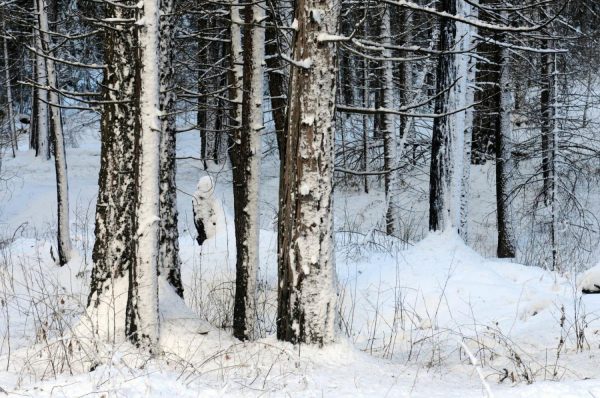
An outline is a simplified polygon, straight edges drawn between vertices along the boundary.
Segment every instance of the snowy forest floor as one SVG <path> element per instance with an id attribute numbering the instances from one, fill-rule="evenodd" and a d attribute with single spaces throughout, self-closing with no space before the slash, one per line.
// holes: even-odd
<path id="1" fill-rule="evenodd" d="M 383 195 L 338 189 L 335 197 L 336 250 L 339 290 L 339 342 L 323 349 L 280 343 L 273 338 L 276 307 L 276 236 L 275 225 L 278 164 L 266 161 L 262 175 L 260 255 L 261 261 L 258 301 L 260 341 L 244 344 L 232 338 L 227 327 L 231 324 L 235 250 L 232 213 L 231 176 L 225 167 L 213 167 L 217 197 L 223 202 L 227 221 L 216 236 L 199 247 L 195 240 L 190 197 L 199 178 L 206 174 L 195 159 L 181 159 L 178 164 L 181 260 L 187 307 L 168 293 L 161 292 L 162 356 L 157 359 L 146 358 L 124 343 L 103 343 L 71 333 L 84 315 L 89 283 L 99 160 L 99 142 L 96 124 L 81 115 L 68 119 L 70 129 L 79 133 L 79 148 L 68 150 L 72 235 L 80 256 L 61 269 L 52 260 L 55 232 L 55 192 L 53 163 L 40 160 L 24 148 L 15 159 L 3 159 L 0 205 L 0 394 L 35 397 L 52 396 L 161 397 L 260 396 L 481 397 L 488 387 L 495 397 L 600 397 L 600 295 L 580 296 L 577 275 L 561 275 L 538 268 L 484 257 L 451 235 L 430 235 L 414 245 L 423 232 L 425 199 L 419 190 L 409 190 L 403 198 L 407 210 L 403 228 L 411 245 L 381 236 L 376 227 L 383 217 Z M 485 227 L 493 217 L 493 190 L 486 167 L 474 168 L 474 172 L 471 245 L 486 256 L 494 249 Z M 178 157 L 197 156 L 199 144 L 196 132 L 178 135 Z"/>

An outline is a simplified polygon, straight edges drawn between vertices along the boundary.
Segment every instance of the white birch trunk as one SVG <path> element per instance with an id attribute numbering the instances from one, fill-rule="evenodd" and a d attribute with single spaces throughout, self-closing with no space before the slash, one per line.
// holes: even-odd
<path id="1" fill-rule="evenodd" d="M 140 127 L 138 171 L 138 201 L 136 211 L 137 233 L 136 259 L 130 283 L 134 290 L 130 293 L 132 302 L 134 327 L 129 329 L 130 337 L 134 342 L 151 350 L 158 343 L 159 335 L 158 300 L 158 277 L 157 273 L 159 248 L 158 240 L 160 215 L 159 210 L 160 142 L 161 126 L 159 118 L 160 101 L 159 54 L 160 50 L 159 33 L 159 0 L 143 0 L 143 8 L 138 22 L 140 26 L 139 39 L 141 68 L 140 73 L 140 103 L 139 107 Z"/>
<path id="2" fill-rule="evenodd" d="M 68 178 L 64 136 L 61 116 L 60 103 L 60 99 L 56 90 L 58 89 L 57 78 L 54 61 L 50 57 L 54 55 L 51 50 L 47 9 L 47 0 L 38 0 L 39 18 L 41 32 L 42 44 L 45 52 L 49 57 L 45 58 L 48 86 L 48 97 L 49 97 L 52 128 L 52 141 L 54 149 L 57 190 L 58 243 L 58 251 L 59 263 L 61 266 L 67 263 L 70 259 L 72 255 L 72 246 L 70 236 L 68 185 Z"/>
<path id="3" fill-rule="evenodd" d="M 389 113 L 384 114 L 382 130 L 384 142 L 384 161 L 386 174 L 384 179 L 385 197 L 387 209 L 386 212 L 386 233 L 393 236 L 397 231 L 399 219 L 399 214 L 396 197 L 400 178 L 398 148 L 395 125 L 396 119 L 396 115 Z M 393 74 L 393 61 L 384 61 L 383 82 L 382 94 L 383 98 L 383 107 L 387 109 L 394 109 L 393 92 L 394 85 Z M 387 5 L 382 18 L 382 32 L 381 32 L 383 43 L 386 47 L 383 53 L 383 57 L 390 58 L 392 52 L 388 49 L 391 45 L 391 7 Z"/>
<path id="4" fill-rule="evenodd" d="M 456 116 L 457 119 L 462 119 L 462 123 L 458 122 L 456 127 L 462 126 L 464 140 L 462 152 L 463 156 L 462 163 L 462 173 L 460 185 L 460 222 L 458 226 L 460 235 L 465 242 L 468 240 L 468 221 L 470 186 L 471 156 L 472 134 L 473 130 L 474 110 L 473 106 L 475 93 L 474 89 L 476 74 L 476 58 L 467 53 L 459 54 L 457 73 L 463 79 L 459 84 L 463 100 L 459 102 L 459 108 L 470 107 Z M 462 26 L 457 31 L 457 40 L 462 40 L 459 47 L 461 51 L 471 51 L 474 43 L 475 28 L 465 24 L 461 24 Z M 464 0 L 459 0 L 458 5 L 458 9 L 459 15 L 477 17 L 477 8 L 468 3 Z M 462 134 L 459 129 L 456 134 Z M 456 156 L 461 156 L 459 151 Z"/>
<path id="5" fill-rule="evenodd" d="M 234 187 L 234 192 L 236 219 L 236 246 L 237 250 L 236 275 L 236 286 L 233 327 L 235 336 L 243 340 L 254 339 L 256 281 L 258 269 L 259 209 L 259 192 L 261 153 L 261 135 L 264 128 L 263 111 L 264 72 L 263 67 L 265 48 L 264 9 L 266 5 L 262 2 L 256 2 L 251 5 L 246 6 L 245 15 L 246 28 L 244 36 L 242 114 L 241 128 L 234 132 L 236 151 L 242 158 L 234 162 L 236 176 L 233 181 L 239 186 Z"/>

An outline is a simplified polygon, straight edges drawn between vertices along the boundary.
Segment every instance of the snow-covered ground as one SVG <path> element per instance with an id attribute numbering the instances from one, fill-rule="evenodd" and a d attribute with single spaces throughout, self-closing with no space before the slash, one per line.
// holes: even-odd
<path id="1" fill-rule="evenodd" d="M 262 176 L 260 253 L 259 320 L 260 341 L 244 344 L 232 338 L 227 328 L 231 323 L 235 253 L 230 186 L 231 177 L 226 167 L 214 167 L 210 174 L 216 182 L 215 196 L 224 203 L 225 225 L 200 248 L 195 241 L 191 198 L 200 177 L 207 175 L 195 159 L 200 144 L 195 133 L 179 134 L 178 143 L 178 174 L 181 247 L 186 305 L 166 289 L 161 293 L 162 355 L 157 359 L 145 358 L 125 342 L 98 342 L 83 331 L 90 269 L 99 151 L 96 127 L 81 117 L 68 119 L 79 137 L 79 148 L 68 149 L 72 234 L 80 255 L 62 269 L 54 265 L 55 195 L 53 163 L 41 161 L 23 148 L 16 159 L 4 158 L 0 205 L 0 395 L 40 397 L 48 396 L 165 397 L 257 396 L 480 397 L 490 393 L 497 397 L 600 397 L 600 295 L 580 296 L 578 280 L 594 281 L 594 270 L 585 276 L 564 275 L 496 259 L 486 259 L 452 235 L 430 235 L 412 246 L 382 237 L 375 228 L 382 215 L 382 194 L 336 191 L 336 257 L 339 291 L 339 342 L 322 349 L 277 342 L 273 336 L 276 305 L 276 218 L 277 164 L 266 160 Z M 473 170 L 474 185 L 472 246 L 484 254 L 490 238 L 479 234 L 491 210 L 491 189 L 485 167 Z M 404 209 L 424 209 L 423 199 L 415 189 L 403 196 Z M 422 229 L 422 220 L 415 220 L 414 229 Z"/>

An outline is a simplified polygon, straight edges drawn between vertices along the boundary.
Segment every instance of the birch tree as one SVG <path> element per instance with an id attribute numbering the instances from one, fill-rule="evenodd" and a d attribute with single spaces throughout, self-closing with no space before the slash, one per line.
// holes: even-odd
<path id="1" fill-rule="evenodd" d="M 134 241 L 135 245 L 135 261 L 130 273 L 130 289 L 128 294 L 126 332 L 131 341 L 154 352 L 159 336 L 158 299 L 158 275 L 160 216 L 160 147 L 161 141 L 160 102 L 160 15 L 159 0 L 144 0 L 138 21 L 139 27 L 139 145 L 136 163 L 137 168 L 135 222 L 136 232 Z"/>
<path id="2" fill-rule="evenodd" d="M 246 5 L 244 10 L 243 61 L 243 84 L 241 125 L 234 130 L 234 142 L 232 147 L 234 198 L 236 245 L 237 252 L 236 263 L 236 290 L 235 294 L 233 328 L 234 336 L 242 340 L 252 339 L 254 332 L 256 282 L 258 266 L 259 216 L 259 195 L 261 148 L 261 133 L 264 128 L 263 119 L 263 66 L 265 50 L 265 32 L 264 27 L 265 15 L 263 2 L 253 2 Z"/>
<path id="3" fill-rule="evenodd" d="M 174 57 L 175 53 L 174 40 L 175 31 L 174 0 L 161 0 L 160 37 L 160 112 L 161 131 L 160 154 L 160 229 L 159 270 L 161 275 L 166 278 L 169 283 L 175 290 L 179 296 L 183 298 L 183 284 L 181 278 L 181 271 L 179 253 L 179 243 L 176 174 L 176 132 L 174 106 L 176 99 L 174 89 Z"/>
<path id="4" fill-rule="evenodd" d="M 386 173 L 384 177 L 384 183 L 386 206 L 386 233 L 393 236 L 397 231 L 399 219 L 399 211 L 396 198 L 400 179 L 398 144 L 396 138 L 397 135 L 395 126 L 396 116 L 391 113 L 384 113 L 382 120 L 382 130 L 384 145 L 384 169 Z M 383 66 L 383 84 L 382 88 L 383 106 L 386 109 L 392 109 L 394 104 L 393 97 L 393 90 L 394 86 L 393 75 L 393 62 L 390 60 L 386 60 Z M 384 58 L 391 58 L 391 51 L 388 49 L 391 45 L 391 6 L 387 5 L 382 16 L 382 30 L 381 34 L 383 43 L 386 47 L 383 53 Z"/>
<path id="5" fill-rule="evenodd" d="M 327 41 L 328 37 L 336 33 L 339 14 L 339 4 L 332 0 L 298 0 L 295 5 L 295 17 L 298 25 L 293 40 L 291 77 L 289 95 L 284 173 L 281 178 L 279 226 L 280 244 L 278 257 L 279 269 L 277 336 L 281 340 L 321 345 L 331 342 L 334 338 L 335 292 L 335 269 L 333 255 L 332 214 L 333 143 L 336 82 L 336 52 L 335 43 Z"/>
<path id="6" fill-rule="evenodd" d="M 135 142 L 138 113 L 135 93 L 136 79 L 136 55 L 137 41 L 129 21 L 134 19 L 136 14 L 133 0 L 124 3 L 125 8 L 112 4 L 105 4 L 106 10 L 105 17 L 120 22 L 115 24 L 114 28 L 103 29 L 103 47 L 105 70 L 102 87 L 102 105 L 100 125 L 101 139 L 100 167 L 95 222 L 95 239 L 92 257 L 93 263 L 88 310 L 96 327 L 101 328 L 105 319 L 95 319 L 99 307 L 112 307 L 121 295 L 127 295 L 128 280 L 134 257 L 134 221 L 136 198 L 135 159 L 136 155 Z M 125 318 L 122 313 L 114 314 L 115 319 L 109 320 L 115 327 L 124 330 Z"/>

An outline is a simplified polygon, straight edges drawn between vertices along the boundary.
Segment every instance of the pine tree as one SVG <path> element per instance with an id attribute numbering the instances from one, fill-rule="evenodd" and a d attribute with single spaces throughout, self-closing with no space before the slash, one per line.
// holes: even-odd
<path id="1" fill-rule="evenodd" d="M 295 15 L 298 27 L 293 40 L 293 62 L 289 94 L 284 173 L 281 178 L 279 226 L 280 244 L 278 257 L 279 267 L 279 277 L 277 335 L 279 339 L 295 343 L 326 344 L 334 340 L 335 286 L 335 268 L 333 256 L 333 244 L 332 189 L 334 165 L 333 151 L 336 81 L 336 43 L 326 41 L 329 36 L 336 33 L 339 14 L 339 4 L 332 0 L 300 0 L 296 2 Z"/>

